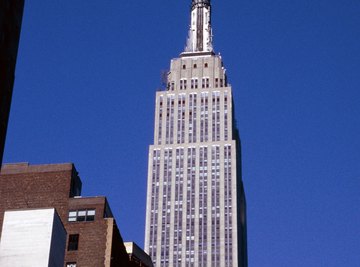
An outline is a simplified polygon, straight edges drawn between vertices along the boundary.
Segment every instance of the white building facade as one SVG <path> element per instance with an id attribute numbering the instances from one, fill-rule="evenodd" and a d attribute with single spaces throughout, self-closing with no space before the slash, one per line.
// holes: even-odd
<path id="1" fill-rule="evenodd" d="M 20 267 L 63 267 L 66 242 L 66 232 L 62 223 L 54 208 L 49 209 L 6 211 L 4 217 L 0 243 L 0 267 L 11 267 L 15 266 Z"/>
<path id="2" fill-rule="evenodd" d="M 191 8 L 191 22 L 186 50 L 179 57 L 171 61 L 167 90 L 156 92 L 154 144 L 150 146 L 149 154 L 145 250 L 150 255 L 156 267 L 199 267 L 243 267 L 247 267 L 246 228 L 246 204 L 241 175 L 240 140 L 234 123 L 232 89 L 227 80 L 221 57 L 214 54 L 212 46 L 211 7 L 209 0 L 193 0 Z"/>

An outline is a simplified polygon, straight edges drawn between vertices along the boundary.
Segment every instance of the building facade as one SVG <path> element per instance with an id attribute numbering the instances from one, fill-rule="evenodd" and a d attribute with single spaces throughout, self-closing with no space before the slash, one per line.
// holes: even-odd
<path id="1" fill-rule="evenodd" d="M 188 267 L 192 266 L 231 267 L 247 267 L 246 208 L 245 197 L 241 173 L 241 148 L 239 135 L 235 124 L 232 89 L 228 82 L 221 56 L 214 53 L 212 43 L 211 12 L 210 0 L 193 0 L 191 7 L 191 23 L 185 51 L 177 58 L 171 60 L 167 89 L 156 93 L 154 144 L 150 146 L 149 153 L 145 249 L 157 267 Z"/>
<path id="2" fill-rule="evenodd" d="M 130 266 L 128 256 L 123 241 L 108 203 L 105 197 L 81 197 L 81 190 L 82 184 L 77 172 L 73 164 L 29 165 L 25 163 L 21 164 L 7 164 L 2 166 L 0 177 L 0 229 L 2 229 L 5 212 L 10 211 L 49 208 L 55 208 L 67 233 L 66 239 L 65 258 L 63 266 L 68 267 L 76 267 L 80 266 L 95 267 L 125 267 Z M 0 239 L 2 242 L 2 234 L 0 231 Z M 20 243 L 24 241 L 19 240 Z"/>
<path id="3" fill-rule="evenodd" d="M 0 3 L 0 164 L 1 166 L 5 142 L 11 102 L 15 75 L 15 70 L 21 26 L 24 4 L 24 0 L 1 0 Z"/>
<path id="4" fill-rule="evenodd" d="M 5 211 L 3 227 L 1 232 L 0 249 L 0 266 L 5 267 L 21 266 L 22 267 L 64 267 L 64 258 L 66 243 L 66 231 L 61 221 L 54 208 L 48 209 L 33 209 Z"/>

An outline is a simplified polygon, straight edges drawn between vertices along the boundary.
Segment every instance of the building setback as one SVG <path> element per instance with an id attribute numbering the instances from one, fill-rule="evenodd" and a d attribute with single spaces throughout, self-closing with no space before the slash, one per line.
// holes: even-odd
<path id="1" fill-rule="evenodd" d="M 193 0 L 191 7 L 191 20 L 189 34 L 185 51 L 177 58 L 171 60 L 167 89 L 156 93 L 154 141 L 149 150 L 147 202 L 145 250 L 151 257 L 156 267 L 202 267 L 206 266 L 227 267 L 247 267 L 246 206 L 241 171 L 241 149 L 239 135 L 235 124 L 232 89 L 228 82 L 221 56 L 214 53 L 212 45 L 211 10 L 210 0 Z"/>
<path id="2" fill-rule="evenodd" d="M 12 96 L 15 73 L 15 68 L 17 56 L 22 19 L 24 4 L 24 0 L 1 0 L 0 3 L 0 164 L 1 166 L 5 142 L 6 135 Z"/>
<path id="3" fill-rule="evenodd" d="M 106 267 L 124 267 L 129 266 L 129 260 L 121 236 L 110 208 L 105 197 L 80 197 L 82 184 L 77 172 L 73 164 L 35 165 L 30 165 L 26 164 L 8 164 L 2 166 L 0 177 L 0 228 L 3 224 L 4 212 L 10 210 L 19 210 L 49 208 L 55 208 L 66 230 L 67 234 L 65 257 L 65 267 L 74 267 L 78 266 L 95 267 L 103 266 Z"/>

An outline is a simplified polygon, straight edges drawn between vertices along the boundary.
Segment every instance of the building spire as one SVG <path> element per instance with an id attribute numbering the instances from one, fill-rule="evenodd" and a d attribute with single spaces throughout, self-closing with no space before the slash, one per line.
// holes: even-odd
<path id="1" fill-rule="evenodd" d="M 210 0 L 192 0 L 191 11 L 191 22 L 187 42 L 185 50 L 185 53 L 202 52 L 213 52 L 212 39 L 211 16 L 211 7 Z"/>

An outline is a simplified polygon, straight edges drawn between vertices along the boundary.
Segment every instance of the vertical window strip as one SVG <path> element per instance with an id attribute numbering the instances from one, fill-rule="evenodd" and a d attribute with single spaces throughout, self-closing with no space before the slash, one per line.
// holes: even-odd
<path id="1" fill-rule="evenodd" d="M 204 106 L 205 98 L 205 94 L 203 93 L 201 93 L 200 100 L 200 142 L 203 142 L 204 140 L 205 133 L 204 129 L 205 125 L 205 104 Z"/>
<path id="2" fill-rule="evenodd" d="M 216 147 L 213 146 L 211 150 L 211 241 L 211 262 L 212 266 L 217 266 L 216 257 L 216 208 L 217 204 L 216 191 Z"/>
<path id="3" fill-rule="evenodd" d="M 187 184 L 187 194 L 186 225 L 186 266 L 194 267 L 194 250 L 195 246 L 194 242 L 195 234 L 195 187 L 196 165 L 196 152 L 195 148 L 188 148 L 188 154 L 187 161 L 188 165 L 187 170 L 187 175 L 188 179 Z"/>
<path id="4" fill-rule="evenodd" d="M 197 102 L 197 94 L 195 93 L 189 95 L 189 134 L 188 132 L 189 143 L 197 142 L 196 141 L 196 134 L 197 120 L 196 122 L 197 108 L 196 106 Z"/>
<path id="5" fill-rule="evenodd" d="M 220 141 L 220 97 L 218 94 L 216 97 L 216 141 Z"/>
<path id="6" fill-rule="evenodd" d="M 229 224 L 228 234 L 229 238 L 229 250 L 230 254 L 229 255 L 231 263 L 232 261 L 232 254 L 231 252 L 233 248 L 233 244 L 232 227 L 233 229 L 232 220 L 232 192 L 231 188 L 233 176 L 232 171 L 232 158 L 231 145 L 228 145 L 228 163 L 229 161 L 228 176 L 229 180 L 228 182 L 229 186 L 228 195 L 228 210 L 229 216 L 228 220 Z"/>
<path id="7" fill-rule="evenodd" d="M 159 194 L 159 190 L 160 168 L 160 150 L 153 150 L 153 161 L 152 184 L 152 189 L 151 208 L 150 231 L 150 253 L 149 253 L 152 259 L 156 259 L 157 236 L 157 224 L 158 210 Z"/>
<path id="8" fill-rule="evenodd" d="M 186 97 L 187 96 L 183 95 L 182 102 L 182 107 L 181 122 L 182 120 L 181 125 L 181 138 L 180 143 L 185 143 L 185 119 L 186 103 Z"/>
<path id="9" fill-rule="evenodd" d="M 189 124 L 188 128 L 189 126 L 188 139 L 189 144 L 192 140 L 193 130 L 193 119 L 192 115 L 193 109 L 192 111 L 193 107 L 193 94 L 190 94 L 189 97 Z"/>
<path id="10" fill-rule="evenodd" d="M 200 141 L 203 142 L 207 142 L 208 140 L 208 93 L 206 92 L 202 93 L 201 93 L 200 117 Z"/>
<path id="11" fill-rule="evenodd" d="M 166 114 L 166 133 L 165 144 L 168 144 L 169 143 L 170 135 L 170 101 L 171 101 L 168 95 L 167 99 Z"/>
<path id="12" fill-rule="evenodd" d="M 203 222 L 204 218 L 203 215 L 204 196 L 203 192 L 204 184 L 203 185 L 204 179 L 204 147 L 200 147 L 199 152 L 199 246 L 199 251 L 198 255 L 199 265 L 203 267 L 203 259 L 204 253 L 203 249 L 204 235 L 204 227 Z"/>
<path id="13" fill-rule="evenodd" d="M 209 139 L 209 105 L 208 101 L 209 103 L 209 98 L 207 93 L 206 92 L 205 99 L 205 126 L 204 124 L 205 132 L 204 140 L 206 143 Z"/>
<path id="14" fill-rule="evenodd" d="M 228 119 L 228 93 L 226 92 L 224 92 L 224 139 L 226 142 L 229 138 Z"/>
<path id="15" fill-rule="evenodd" d="M 212 141 L 220 141 L 220 92 L 213 92 L 212 95 Z"/>
<path id="16" fill-rule="evenodd" d="M 159 101 L 159 111 L 158 124 L 159 122 L 158 127 L 158 144 L 161 145 L 162 139 L 162 124 L 163 108 L 163 96 L 160 96 Z"/>
<path id="17" fill-rule="evenodd" d="M 170 144 L 173 144 L 174 140 L 174 100 L 175 96 L 173 95 L 171 95 L 170 98 L 171 102 L 170 100 Z"/>
<path id="18" fill-rule="evenodd" d="M 168 266 L 169 253 L 170 245 L 170 234 L 171 202 L 171 187 L 172 165 L 172 149 L 165 149 L 164 156 L 164 177 L 163 190 L 162 217 L 162 222 L 161 245 L 161 266 Z"/>
<path id="19" fill-rule="evenodd" d="M 199 161 L 200 159 L 199 193 L 199 256 L 199 266 L 206 266 L 207 256 L 207 198 L 207 147 L 200 147 L 200 154 Z"/>
<path id="20" fill-rule="evenodd" d="M 216 200 L 217 198 L 216 207 L 216 259 L 217 265 L 220 265 L 220 251 L 221 247 L 220 240 L 220 194 L 220 148 L 221 147 L 217 146 L 215 147 L 216 153 Z"/>
<path id="21" fill-rule="evenodd" d="M 182 207 L 183 203 L 182 198 L 183 200 L 183 193 L 184 161 L 184 149 L 179 147 L 176 151 L 176 179 L 175 184 L 176 182 L 175 193 L 175 212 L 174 210 L 175 215 L 174 236 L 174 242 L 173 265 L 176 266 L 181 266 L 182 238 L 182 219 L 183 209 Z"/>
<path id="22" fill-rule="evenodd" d="M 211 205 L 212 205 L 211 220 L 212 244 L 211 242 L 212 252 L 211 259 L 214 266 L 220 266 L 220 205 L 219 201 L 220 197 L 220 146 L 212 146 L 212 159 L 211 164 L 212 168 L 211 173 Z"/>
<path id="23" fill-rule="evenodd" d="M 174 100 L 175 96 L 173 95 L 168 95 L 167 98 L 166 117 L 166 144 L 172 144 L 174 140 Z"/>
<path id="24" fill-rule="evenodd" d="M 231 229 L 232 229 L 230 220 L 231 214 L 230 210 L 231 206 L 231 201 L 230 197 L 231 189 L 231 146 L 229 145 L 225 145 L 224 150 L 224 163 L 225 189 L 225 243 L 225 260 L 226 266 L 232 266 L 232 246 Z"/>
<path id="25" fill-rule="evenodd" d="M 191 140 L 195 143 L 197 140 L 196 132 L 197 128 L 197 96 L 198 95 L 194 94 L 193 105 L 193 140 Z"/>
<path id="26" fill-rule="evenodd" d="M 185 102 L 186 104 L 185 99 L 186 99 L 185 94 L 180 94 L 178 97 L 178 101 L 177 120 L 177 142 L 178 144 L 186 142 L 185 141 L 185 111 L 186 109 Z"/>

